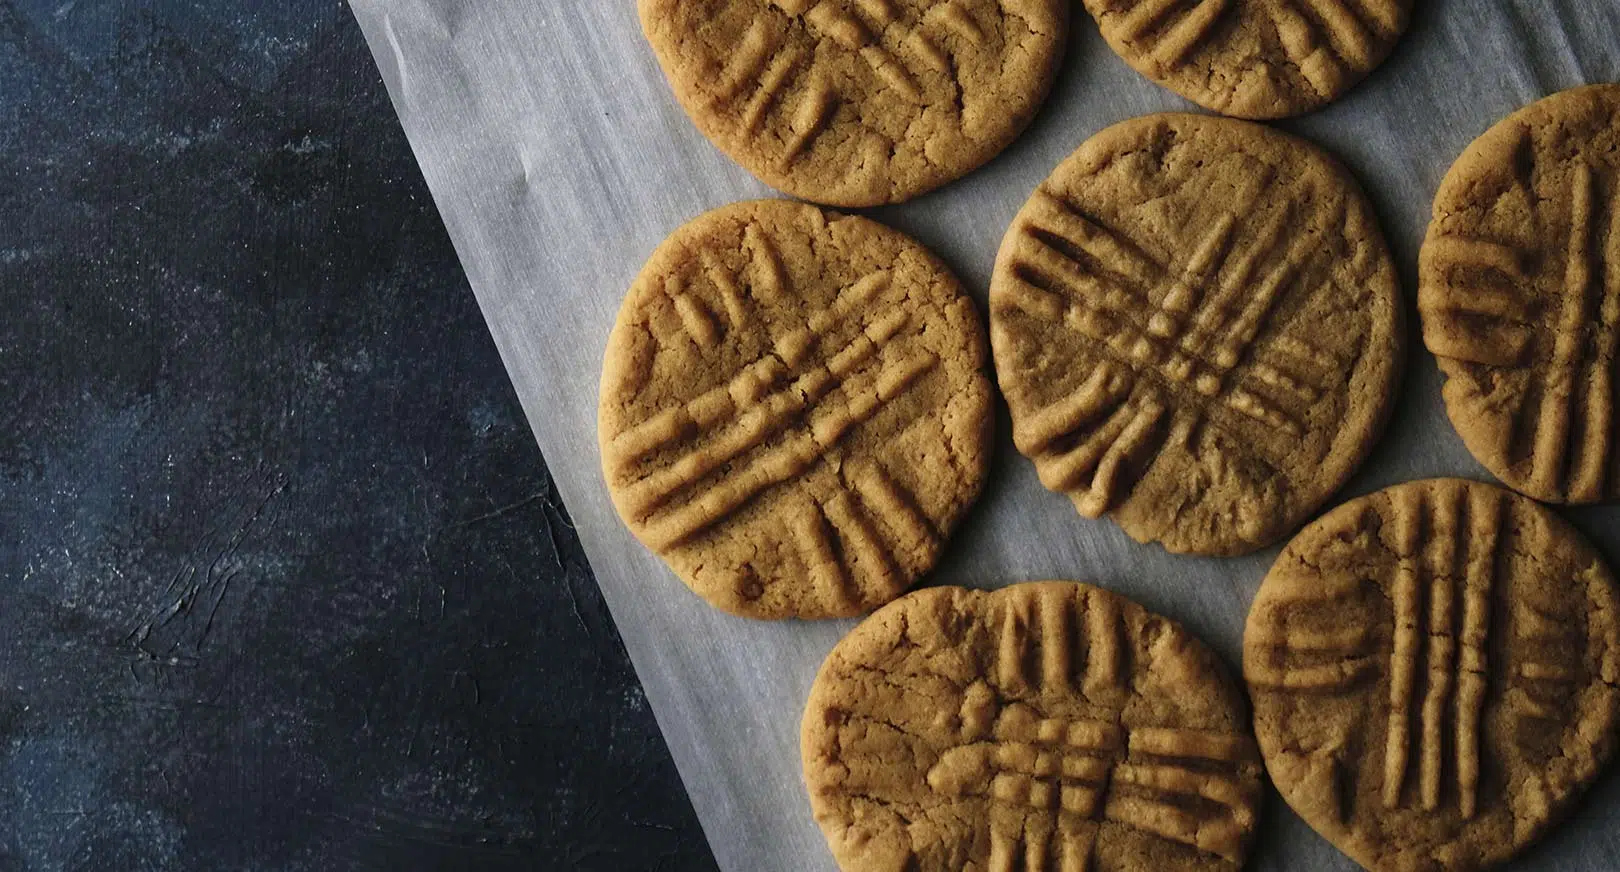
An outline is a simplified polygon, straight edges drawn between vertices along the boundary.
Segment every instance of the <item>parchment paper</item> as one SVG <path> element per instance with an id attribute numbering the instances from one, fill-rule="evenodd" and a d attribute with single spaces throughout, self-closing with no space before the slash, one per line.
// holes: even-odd
<path id="1" fill-rule="evenodd" d="M 773 194 L 703 140 L 678 108 L 639 30 L 632 0 L 351 0 L 421 166 L 722 868 L 736 872 L 835 869 L 803 794 L 797 738 L 802 703 L 820 660 L 851 623 L 751 623 L 706 606 L 631 537 L 613 512 L 600 474 L 595 435 L 596 387 L 603 347 L 624 291 L 653 248 L 681 222 L 713 206 Z M 1620 3 L 1615 0 L 1419 0 L 1415 23 L 1390 60 L 1343 102 L 1282 127 L 1328 147 L 1356 172 L 1376 202 L 1401 269 L 1411 316 L 1416 254 L 1437 182 L 1464 146 L 1503 115 L 1541 96 L 1578 84 L 1620 80 Z M 1238 560 L 1191 559 L 1135 544 L 1109 523 L 1080 520 L 1065 499 L 1042 490 L 1029 463 L 1014 452 L 1003 415 L 991 484 L 930 581 L 990 586 L 1030 579 L 1067 578 L 1096 581 L 1184 622 L 1236 664 L 1246 607 L 1276 550 Z M 1110 52 L 1077 2 L 1070 52 L 1050 100 L 1029 132 L 992 165 L 920 201 L 869 213 L 925 241 L 951 264 L 983 305 L 995 250 L 1015 211 L 1044 176 L 1087 137 L 1111 123 L 1148 112 L 1194 107 L 1141 78 Z M 1404 480 L 1448 473 L 1488 479 L 1457 439 L 1442 410 L 1437 369 L 1414 333 L 1402 400 L 1385 440 L 1337 501 Z M 1620 869 L 1620 779 L 1610 775 L 1521 869 Z M 1253 870 L 1349 870 L 1355 866 L 1305 826 L 1272 794 Z M 1614 556 L 1620 509 L 1569 513 Z"/>

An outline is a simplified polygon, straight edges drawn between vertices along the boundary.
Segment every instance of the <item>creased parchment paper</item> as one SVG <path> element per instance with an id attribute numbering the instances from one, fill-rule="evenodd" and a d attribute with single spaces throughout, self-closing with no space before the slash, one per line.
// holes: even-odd
<path id="1" fill-rule="evenodd" d="M 445 222 L 722 868 L 735 872 L 835 869 L 802 790 L 798 743 L 800 711 L 817 665 L 850 623 L 750 623 L 706 606 L 631 537 L 613 512 L 599 469 L 594 415 L 601 356 L 622 295 L 651 250 L 681 222 L 713 206 L 773 194 L 703 140 L 678 108 L 638 27 L 633 0 L 351 0 Z M 1533 99 L 1581 83 L 1620 81 L 1620 0 L 1419 0 L 1414 24 L 1389 61 L 1341 103 L 1281 127 L 1322 144 L 1352 167 L 1376 203 L 1398 262 L 1412 319 L 1415 263 L 1434 189 L 1459 151 L 1496 120 Z M 1030 579 L 1069 578 L 1099 582 L 1185 623 L 1236 665 L 1246 607 L 1276 550 L 1241 559 L 1191 559 L 1135 544 L 1109 523 L 1082 521 L 1063 497 L 1046 492 L 1013 449 L 1003 416 L 990 486 L 930 581 L 989 586 Z M 1040 180 L 1087 137 L 1111 123 L 1148 112 L 1195 108 L 1141 78 L 1110 52 L 1077 2 L 1069 54 L 1050 100 L 1028 133 L 991 166 L 918 201 L 869 213 L 921 239 L 950 263 L 983 305 L 995 251 L 1014 213 Z M 1399 481 L 1441 474 L 1488 477 L 1465 450 L 1444 416 L 1436 367 L 1414 334 L 1401 400 L 1387 436 L 1338 501 Z M 1620 868 L 1620 778 L 1609 775 L 1520 869 L 1607 870 Z M 1305 826 L 1272 794 L 1252 870 L 1350 870 L 1355 866 Z M 1620 540 L 1620 510 L 1603 508 L 1568 513 L 1615 558 Z"/>

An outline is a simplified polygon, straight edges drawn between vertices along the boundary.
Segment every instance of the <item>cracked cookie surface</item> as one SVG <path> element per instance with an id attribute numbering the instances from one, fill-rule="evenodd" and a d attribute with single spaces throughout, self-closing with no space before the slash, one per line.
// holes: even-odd
<path id="1" fill-rule="evenodd" d="M 904 201 L 960 177 L 989 161 L 1017 137 L 1043 102 L 1066 48 L 1069 0 L 638 0 L 642 25 L 676 96 L 699 130 L 726 154 L 764 182 L 797 197 L 834 206 L 859 207 Z"/>
<path id="2" fill-rule="evenodd" d="M 1112 49 L 1144 76 L 1205 107 L 1227 115 L 1257 120 L 1285 118 L 1320 108 L 1345 94 L 1385 59 L 1408 25 L 1413 0 L 1084 0 Z"/>
<path id="3" fill-rule="evenodd" d="M 1000 250 L 990 289 L 991 337 L 998 379 L 1010 409 L 1015 445 L 1034 462 L 1044 486 L 1068 496 L 1086 517 L 1108 516 L 1138 541 L 1159 541 L 1170 551 L 1225 555 L 1249 552 L 1284 538 L 1340 487 L 1369 452 L 1386 418 L 1400 369 L 1402 318 L 1395 270 L 1370 207 L 1351 176 L 1330 158 L 1304 141 L 1244 121 L 1173 114 L 1148 116 L 1110 127 L 1088 141 L 1041 184 L 1011 226 Z"/>
<path id="4" fill-rule="evenodd" d="M 894 599 L 933 566 L 946 539 L 980 491 L 986 470 L 992 422 L 983 330 L 974 307 L 945 266 L 911 238 L 864 218 L 835 215 L 810 205 L 773 200 L 737 204 L 708 212 L 680 228 L 656 250 L 626 295 L 606 351 L 599 406 L 599 441 L 607 483 L 617 510 L 636 536 L 664 559 L 695 592 L 723 610 L 754 618 L 854 616 Z"/>
<path id="5" fill-rule="evenodd" d="M 1620 623 L 1613 577 L 1595 550 L 1569 525 L 1543 506 L 1496 486 L 1454 479 L 1406 483 L 1344 504 L 1303 530 L 1284 550 L 1258 590 L 1244 635 L 1244 673 L 1253 702 L 1255 730 L 1269 775 L 1285 799 L 1310 825 L 1362 865 L 1378 872 L 1482 869 L 1504 861 L 1541 836 L 1593 779 L 1610 755 L 1620 704 Z"/>
<path id="6" fill-rule="evenodd" d="M 1620 498 L 1620 477 L 1614 473 L 1620 454 L 1614 413 L 1617 340 L 1620 336 L 1620 85 L 1601 85 L 1570 90 L 1539 101 L 1499 122 L 1466 150 L 1444 179 L 1435 200 L 1433 218 L 1421 252 L 1419 306 L 1424 340 L 1447 378 L 1443 391 L 1449 417 L 1474 457 L 1508 486 L 1542 501 L 1583 504 Z"/>
<path id="7" fill-rule="evenodd" d="M 1071 582 L 1017 584 L 991 593 L 944 586 L 911 593 L 863 621 L 831 651 L 813 685 L 801 728 L 803 764 L 812 809 L 843 872 L 959 872 L 963 870 L 1050 872 L 1085 869 L 1095 872 L 1236 872 L 1245 859 L 1261 801 L 1260 766 L 1240 693 L 1212 651 L 1177 624 L 1104 589 Z"/>

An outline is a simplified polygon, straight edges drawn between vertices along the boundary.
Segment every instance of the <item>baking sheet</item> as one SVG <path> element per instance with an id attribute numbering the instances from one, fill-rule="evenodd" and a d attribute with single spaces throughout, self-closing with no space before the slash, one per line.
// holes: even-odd
<path id="1" fill-rule="evenodd" d="M 638 29 L 633 0 L 351 0 L 421 166 L 723 870 L 835 870 L 802 791 L 797 738 L 801 706 L 820 660 L 852 622 L 763 624 L 729 617 L 705 605 L 631 537 L 614 513 L 599 472 L 595 433 L 596 384 L 603 348 L 622 295 L 647 256 L 671 229 L 710 207 L 773 194 L 704 141 L 680 111 Z M 1279 125 L 1329 148 L 1356 172 L 1374 199 L 1399 263 L 1411 315 L 1416 256 L 1434 189 L 1457 153 L 1498 118 L 1538 97 L 1585 82 L 1620 81 L 1620 4 L 1613 0 L 1419 0 L 1414 24 L 1389 61 L 1346 99 L 1310 117 Z M 1109 523 L 1080 520 L 1066 499 L 1042 490 L 1030 465 L 1013 451 L 1003 413 L 991 483 L 930 581 L 987 586 L 1040 578 L 1075 578 L 1104 584 L 1188 625 L 1236 664 L 1245 610 L 1276 549 L 1243 559 L 1191 559 L 1133 543 Z M 1014 213 L 1041 179 L 1088 136 L 1111 123 L 1148 112 L 1195 108 L 1138 76 L 1109 51 L 1077 2 L 1070 52 L 1048 103 L 1029 132 L 992 165 L 930 196 L 867 213 L 918 237 L 950 263 L 983 305 L 995 251 Z M 1489 478 L 1467 453 L 1444 417 L 1436 368 L 1414 335 L 1401 401 L 1386 438 L 1339 499 L 1412 478 L 1446 474 Z M 1609 775 L 1560 829 L 1518 869 L 1620 869 L 1620 778 Z M 1356 867 L 1302 824 L 1273 794 L 1252 870 L 1348 870 Z M 1615 558 L 1620 508 L 1568 513 Z"/>

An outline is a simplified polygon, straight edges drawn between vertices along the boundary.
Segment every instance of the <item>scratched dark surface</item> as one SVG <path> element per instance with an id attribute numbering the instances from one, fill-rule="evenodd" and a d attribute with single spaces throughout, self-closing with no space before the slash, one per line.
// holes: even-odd
<path id="1" fill-rule="evenodd" d="M 352 17 L 338 0 L 205 4 L 165 0 L 0 0 L 0 870 L 713 869 L 686 798 Z"/>

